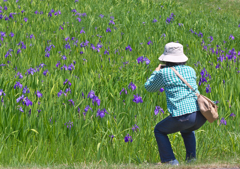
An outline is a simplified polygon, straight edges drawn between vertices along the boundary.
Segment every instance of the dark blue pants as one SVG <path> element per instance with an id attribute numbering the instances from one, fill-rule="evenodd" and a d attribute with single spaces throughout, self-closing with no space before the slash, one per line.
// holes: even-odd
<path id="1" fill-rule="evenodd" d="M 156 125 L 154 131 L 158 147 L 161 160 L 162 163 L 170 161 L 175 159 L 172 148 L 167 135 L 168 134 L 174 133 L 180 131 L 183 138 L 186 150 L 186 160 L 193 158 L 196 158 L 196 142 L 194 130 L 198 129 L 206 122 L 206 118 L 202 115 L 200 111 L 197 111 L 190 114 L 182 115 L 183 116 L 174 117 L 168 116 L 168 117 L 164 119 Z"/>

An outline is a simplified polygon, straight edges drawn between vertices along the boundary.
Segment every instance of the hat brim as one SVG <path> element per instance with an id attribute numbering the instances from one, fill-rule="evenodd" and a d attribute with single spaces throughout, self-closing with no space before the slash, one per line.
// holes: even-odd
<path id="1" fill-rule="evenodd" d="M 185 62 L 189 59 L 188 58 L 187 56 L 183 54 L 179 55 L 167 55 L 163 54 L 158 58 L 160 61 L 169 62 L 178 63 Z"/>

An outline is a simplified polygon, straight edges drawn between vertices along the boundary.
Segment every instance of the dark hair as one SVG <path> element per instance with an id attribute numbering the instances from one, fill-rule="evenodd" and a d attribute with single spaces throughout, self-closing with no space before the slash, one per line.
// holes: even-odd
<path id="1" fill-rule="evenodd" d="M 170 62 L 165 62 L 166 66 L 171 66 L 184 65 L 187 63 L 185 62 L 174 62 L 176 63 Z"/>

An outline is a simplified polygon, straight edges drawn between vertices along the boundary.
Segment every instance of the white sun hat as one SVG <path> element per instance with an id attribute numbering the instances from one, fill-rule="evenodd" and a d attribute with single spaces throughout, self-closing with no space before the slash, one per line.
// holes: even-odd
<path id="1" fill-rule="evenodd" d="M 189 59 L 188 58 L 183 52 L 183 45 L 179 44 L 181 43 L 170 42 L 165 45 L 164 53 L 158 58 L 160 61 L 169 62 L 178 63 L 185 62 Z"/>

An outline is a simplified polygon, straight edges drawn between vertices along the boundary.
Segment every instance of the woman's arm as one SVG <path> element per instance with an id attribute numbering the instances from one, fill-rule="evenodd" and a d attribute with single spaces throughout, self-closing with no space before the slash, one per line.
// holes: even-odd
<path id="1" fill-rule="evenodd" d="M 162 70 L 158 70 L 160 71 L 154 71 L 151 75 L 150 77 L 145 84 L 145 89 L 149 92 L 156 92 L 160 90 L 160 88 L 164 87 L 164 82 L 162 78 Z"/>

